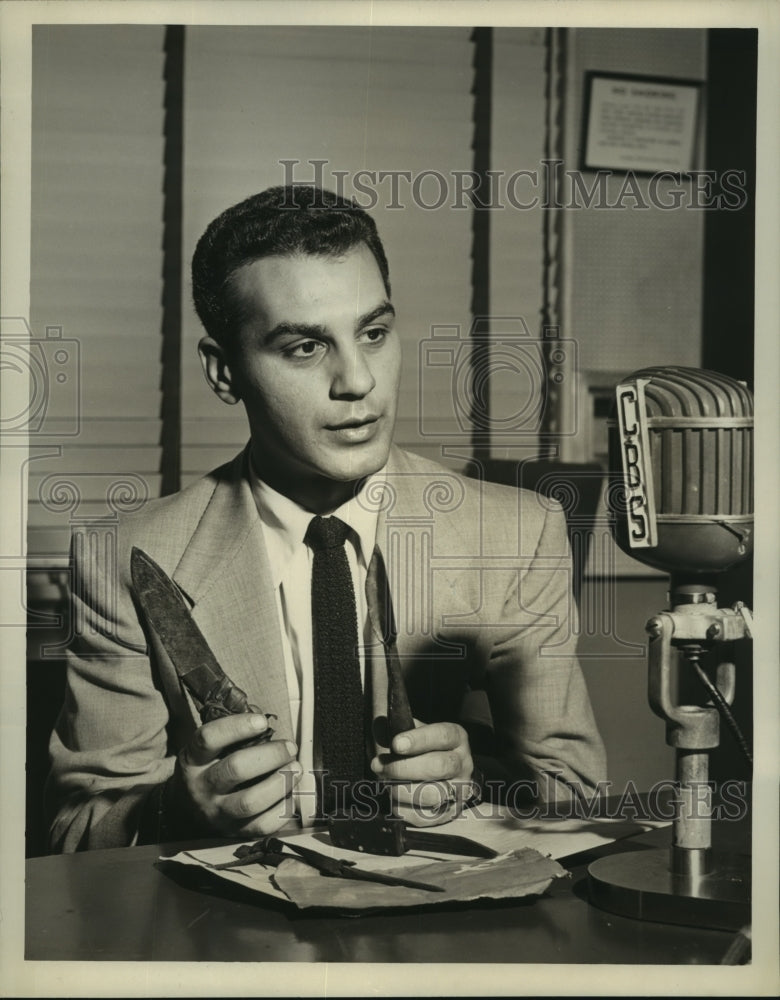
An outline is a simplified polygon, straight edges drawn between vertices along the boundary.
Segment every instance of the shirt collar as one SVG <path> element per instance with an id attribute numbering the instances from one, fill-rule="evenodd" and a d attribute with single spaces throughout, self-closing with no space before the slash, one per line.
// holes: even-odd
<path id="1" fill-rule="evenodd" d="M 264 529 L 274 586 L 279 585 L 290 560 L 304 543 L 304 538 L 313 514 L 271 487 L 258 476 L 249 457 L 249 480 L 255 501 Z M 332 512 L 352 528 L 359 562 L 366 568 L 373 553 L 376 537 L 378 505 L 361 501 L 361 497 L 376 497 L 386 479 L 386 466 L 366 479 L 360 493 Z"/>

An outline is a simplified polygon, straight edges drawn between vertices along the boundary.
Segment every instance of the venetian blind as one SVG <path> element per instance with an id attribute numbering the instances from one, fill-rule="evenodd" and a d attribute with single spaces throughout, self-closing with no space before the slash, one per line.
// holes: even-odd
<path id="1" fill-rule="evenodd" d="M 468 28 L 299 27 L 187 28 L 185 67 L 184 228 L 185 288 L 190 291 L 189 264 L 197 240 L 209 222 L 226 207 L 262 189 L 288 180 L 313 181 L 319 169 L 323 186 L 335 189 L 340 179 L 346 194 L 355 193 L 375 218 L 389 258 L 393 295 L 405 355 L 396 439 L 402 445 L 442 459 L 441 444 L 449 442 L 468 452 L 469 430 L 460 428 L 453 410 L 452 388 L 455 353 L 452 365 L 420 365 L 435 326 L 448 342 L 467 337 L 469 328 L 471 211 L 467 197 L 458 196 L 456 173 L 472 169 L 472 54 Z M 195 350 L 202 331 L 189 301 L 184 310 L 182 378 L 182 468 L 184 484 L 225 460 L 246 443 L 248 433 L 242 408 L 224 406 L 205 385 Z M 361 175 L 364 194 L 352 184 L 359 170 L 376 173 Z M 397 172 L 394 198 L 390 173 Z M 300 161 L 285 168 L 280 161 Z M 313 168 L 311 160 L 327 161 Z"/>
<path id="2" fill-rule="evenodd" d="M 162 260 L 161 235 L 163 160 L 163 26 L 53 26 L 36 26 L 33 32 L 31 325 L 41 381 L 41 420 L 30 436 L 28 551 L 33 558 L 48 564 L 67 556 L 70 525 L 77 520 L 104 517 L 159 493 L 160 379 Z"/>

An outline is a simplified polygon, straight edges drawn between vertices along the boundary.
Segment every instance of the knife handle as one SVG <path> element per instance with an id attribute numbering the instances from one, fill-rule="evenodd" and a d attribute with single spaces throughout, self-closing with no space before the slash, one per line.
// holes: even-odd
<path id="1" fill-rule="evenodd" d="M 345 813 L 331 815 L 328 820 L 328 827 L 332 845 L 337 847 L 376 855 L 401 856 L 406 852 L 405 835 L 405 823 L 402 819 L 380 811 L 377 815 L 366 817 L 353 817 Z"/>
<path id="2" fill-rule="evenodd" d="M 200 710 L 201 720 L 204 724 L 230 715 L 247 713 L 251 712 L 264 715 L 269 719 L 276 719 L 275 715 L 263 712 L 256 706 L 249 704 L 246 693 L 232 682 L 227 676 L 224 676 L 210 689 Z M 266 742 L 272 738 L 274 730 L 269 726 L 263 733 L 243 743 L 242 746 L 249 746 L 258 745 Z"/>

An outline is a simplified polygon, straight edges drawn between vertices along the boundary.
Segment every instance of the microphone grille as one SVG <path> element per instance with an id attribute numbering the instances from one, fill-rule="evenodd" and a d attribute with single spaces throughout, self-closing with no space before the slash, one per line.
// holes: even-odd
<path id="1" fill-rule="evenodd" d="M 610 427 L 610 472 L 625 487 L 629 514 L 622 516 L 616 509 L 618 542 L 638 559 L 667 566 L 683 559 L 690 568 L 697 561 L 721 567 L 744 557 L 751 546 L 753 507 L 753 400 L 747 385 L 721 373 L 684 367 L 662 366 L 638 369 L 618 386 Z"/>

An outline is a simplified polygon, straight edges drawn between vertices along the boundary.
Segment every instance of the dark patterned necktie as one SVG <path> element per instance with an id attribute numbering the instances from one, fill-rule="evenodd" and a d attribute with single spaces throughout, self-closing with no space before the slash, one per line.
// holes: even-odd
<path id="1" fill-rule="evenodd" d="M 323 776 L 320 792 L 320 814 L 328 815 L 348 801 L 346 790 L 365 776 L 366 760 L 364 729 L 364 709 L 358 649 L 358 634 L 355 595 L 344 544 L 350 528 L 337 518 L 314 516 L 304 539 L 313 551 L 312 582 L 312 614 L 315 704 L 315 730 L 318 734 Z"/>

